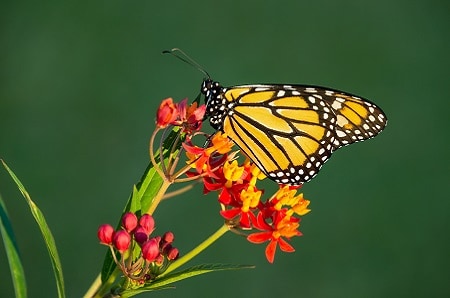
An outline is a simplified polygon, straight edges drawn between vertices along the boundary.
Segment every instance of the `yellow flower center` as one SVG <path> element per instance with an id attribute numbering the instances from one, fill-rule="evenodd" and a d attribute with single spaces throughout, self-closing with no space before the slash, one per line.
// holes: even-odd
<path id="1" fill-rule="evenodd" d="M 250 187 L 241 191 L 240 198 L 242 202 L 242 205 L 241 210 L 244 212 L 248 212 L 250 208 L 254 208 L 257 207 L 261 197 L 262 192 L 258 190 L 259 191 L 255 191 L 254 187 L 250 186 L 248 186 Z"/>
<path id="2" fill-rule="evenodd" d="M 225 187 L 229 188 L 232 186 L 233 182 L 238 181 L 242 176 L 244 172 L 244 167 L 242 167 L 238 166 L 238 164 L 237 160 L 233 160 L 231 163 L 227 161 L 225 162 L 223 166 L 223 170 L 224 176 L 227 181 L 225 184 Z"/>

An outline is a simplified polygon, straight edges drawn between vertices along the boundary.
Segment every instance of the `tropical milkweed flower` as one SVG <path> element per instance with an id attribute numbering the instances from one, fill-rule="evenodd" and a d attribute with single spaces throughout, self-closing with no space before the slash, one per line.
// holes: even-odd
<path id="1" fill-rule="evenodd" d="M 186 98 L 179 103 L 166 99 L 161 105 L 157 113 L 157 119 L 166 119 L 161 122 L 180 128 L 179 132 L 181 143 L 181 150 L 172 161 L 169 159 L 165 170 L 161 171 L 162 176 L 171 177 L 170 181 L 176 182 L 198 180 L 202 181 L 205 194 L 214 191 L 218 193 L 218 198 L 221 208 L 220 213 L 232 229 L 246 231 L 248 235 L 247 240 L 256 244 L 268 242 L 266 249 L 266 257 L 269 262 L 273 262 L 277 246 L 286 253 L 295 251 L 292 245 L 287 242 L 293 237 L 303 235 L 299 230 L 300 224 L 300 217 L 311 211 L 308 209 L 309 201 L 304 199 L 302 194 L 296 195 L 299 186 L 294 187 L 280 185 L 280 189 L 274 194 L 264 201 L 264 190 L 257 186 L 257 182 L 265 178 L 260 169 L 247 158 L 243 162 L 239 162 L 239 156 L 237 152 L 232 152 L 234 144 L 225 133 L 218 131 L 210 136 L 200 131 L 205 112 L 205 105 L 198 107 L 197 102 L 189 106 Z M 184 167 L 180 170 L 175 169 L 181 156 L 181 151 L 185 152 L 186 159 Z M 194 139 L 200 135 L 205 135 L 207 142 L 202 146 L 196 145 Z M 177 147 L 165 149 L 171 152 L 177 152 Z M 161 157 L 164 149 L 159 148 Z M 189 178 L 180 178 L 185 175 Z M 157 160 L 153 156 L 151 160 Z M 178 144 L 174 142 L 174 147 Z"/>

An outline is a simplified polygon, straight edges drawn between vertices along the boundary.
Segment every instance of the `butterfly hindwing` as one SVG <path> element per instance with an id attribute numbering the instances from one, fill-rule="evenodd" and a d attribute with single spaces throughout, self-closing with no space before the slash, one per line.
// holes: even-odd
<path id="1" fill-rule="evenodd" d="M 342 92 L 328 91 L 328 90 L 324 92 L 329 95 L 329 104 L 336 115 L 336 138 L 334 142 L 334 147 L 337 148 L 356 142 L 365 140 L 374 137 L 384 129 L 387 120 L 381 109 L 371 102 L 356 96 L 347 94 Z"/>

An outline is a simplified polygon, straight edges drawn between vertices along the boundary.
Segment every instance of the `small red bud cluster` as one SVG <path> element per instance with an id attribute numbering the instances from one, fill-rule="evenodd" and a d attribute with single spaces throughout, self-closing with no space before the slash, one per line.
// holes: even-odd
<path id="1" fill-rule="evenodd" d="M 139 218 L 133 213 L 129 212 L 122 215 L 121 227 L 116 231 L 110 224 L 103 224 L 98 229 L 97 235 L 100 243 L 109 246 L 113 257 L 116 263 L 127 277 L 131 280 L 141 283 L 154 278 L 165 271 L 172 261 L 178 258 L 179 253 L 178 249 L 172 246 L 174 240 L 174 236 L 172 232 L 167 232 L 162 236 L 149 237 L 155 228 L 155 222 L 153 217 L 146 213 Z M 120 254 L 120 260 L 116 257 Z M 138 255 L 135 255 L 137 251 Z"/>

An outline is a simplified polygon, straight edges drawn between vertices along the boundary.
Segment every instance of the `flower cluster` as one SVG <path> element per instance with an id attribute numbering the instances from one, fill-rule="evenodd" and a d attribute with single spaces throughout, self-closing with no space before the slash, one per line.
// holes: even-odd
<path id="1" fill-rule="evenodd" d="M 101 243 L 110 247 L 114 260 L 126 277 L 131 281 L 141 284 L 156 277 L 165 271 L 170 263 L 178 258 L 179 253 L 177 248 L 173 247 L 174 236 L 172 232 L 167 232 L 162 236 L 158 236 L 150 237 L 155 228 L 155 221 L 151 215 L 145 214 L 139 218 L 134 213 L 128 212 L 122 216 L 121 226 L 117 231 L 109 224 L 102 224 L 98 229 L 97 235 Z M 120 259 L 117 259 L 116 252 L 120 255 Z"/>
<path id="2" fill-rule="evenodd" d="M 158 110 L 157 117 L 157 128 L 164 128 L 168 126 L 168 125 L 181 126 L 186 132 L 190 132 L 200 130 L 205 112 L 206 106 L 197 107 L 197 102 L 189 106 L 187 104 L 187 98 L 183 100 L 178 104 L 174 103 L 172 98 L 168 98 L 163 100 Z"/>
<path id="3" fill-rule="evenodd" d="M 179 104 L 173 103 L 172 99 L 165 99 L 157 112 L 157 128 L 165 128 L 169 125 L 179 126 L 184 136 L 181 149 L 186 152 L 186 166 L 177 172 L 173 168 L 162 173 L 165 178 L 173 182 L 186 180 L 180 179 L 180 175 L 187 175 L 190 180 L 199 179 L 203 182 L 205 194 L 214 191 L 218 191 L 218 199 L 223 209 L 219 212 L 233 230 L 239 229 L 248 231 L 247 240 L 253 243 L 260 243 L 269 242 L 265 252 L 267 260 L 272 263 L 278 246 L 285 252 L 293 252 L 294 248 L 286 241 L 293 237 L 303 235 L 298 229 L 300 225 L 300 216 L 307 214 L 310 210 L 308 209 L 309 201 L 303 198 L 302 194 L 297 194 L 298 187 L 281 185 L 278 191 L 266 200 L 261 200 L 265 191 L 256 185 L 258 180 L 262 180 L 266 177 L 257 166 L 247 159 L 240 163 L 237 152 L 232 152 L 233 144 L 226 134 L 219 131 L 211 136 L 207 136 L 208 143 L 204 146 L 198 146 L 193 143 L 193 137 L 200 134 L 201 122 L 204 116 L 205 105 L 198 107 L 195 103 L 188 108 L 186 99 Z M 178 163 L 168 160 L 168 164 L 174 166 Z M 174 151 L 178 149 L 171 148 L 167 150 Z M 165 149 L 160 148 L 160 153 Z M 152 161 L 156 160 L 152 155 Z M 251 233 L 253 229 L 258 231 Z"/>

